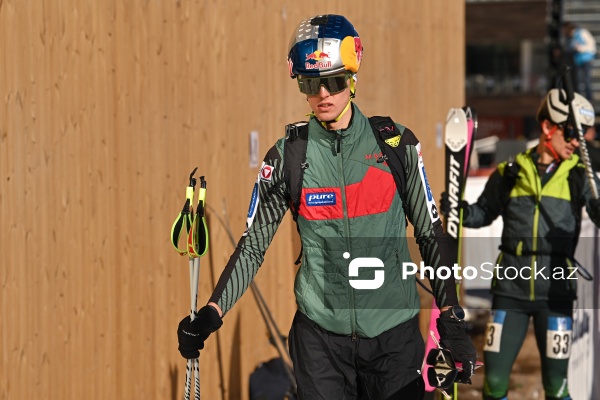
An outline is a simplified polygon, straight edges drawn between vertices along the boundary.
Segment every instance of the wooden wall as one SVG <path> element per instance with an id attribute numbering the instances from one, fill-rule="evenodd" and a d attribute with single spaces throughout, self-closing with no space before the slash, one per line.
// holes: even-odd
<path id="1" fill-rule="evenodd" d="M 236 238 L 243 230 L 249 195 L 258 169 L 249 167 L 249 132 L 259 131 L 261 157 L 283 132 L 284 124 L 303 119 L 309 110 L 296 85 L 287 75 L 287 41 L 300 19 L 325 12 L 345 14 L 358 29 L 365 49 L 356 102 L 367 115 L 388 114 L 413 129 L 422 141 L 431 184 L 436 194 L 441 191 L 443 150 L 436 145 L 436 125 L 444 122 L 447 109 L 464 105 L 464 0 L 316 1 L 118 0 L 0 0 L 0 90 L 3 98 L 0 113 L 0 327 L 0 399 L 174 399 L 182 397 L 185 363 L 177 351 L 176 328 L 189 306 L 188 262 L 176 254 L 168 241 L 171 225 L 181 208 L 189 173 L 196 165 L 208 181 L 207 202 L 219 216 L 224 198 Z M 247 294 L 226 318 L 222 330 L 209 340 L 201 359 L 203 399 L 247 399 L 247 378 L 257 363 L 276 356 L 251 294 Z M 292 291 L 295 228 L 287 216 L 256 280 L 282 330 L 287 333 L 295 307 Z M 232 248 L 223 228 L 211 218 L 211 251 L 202 260 L 199 302 L 205 302 Z"/>

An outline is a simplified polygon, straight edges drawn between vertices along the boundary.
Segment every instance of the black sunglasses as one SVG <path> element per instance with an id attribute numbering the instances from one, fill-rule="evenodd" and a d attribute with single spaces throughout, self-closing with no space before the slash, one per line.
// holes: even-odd
<path id="1" fill-rule="evenodd" d="M 563 132 L 563 135 L 565 142 L 569 142 L 574 139 L 579 139 L 579 136 L 577 128 L 570 122 L 565 122 L 567 123 L 561 124 L 559 126 Z"/>
<path id="2" fill-rule="evenodd" d="M 348 79 L 351 75 L 344 73 L 336 75 L 320 77 L 298 77 L 298 85 L 301 92 L 308 95 L 315 95 L 319 94 L 320 88 L 322 85 L 331 94 L 336 94 L 342 92 L 348 87 L 347 82 Z"/>
<path id="3" fill-rule="evenodd" d="M 565 142 L 569 143 L 571 140 L 575 139 L 580 140 L 579 132 L 576 125 L 572 120 L 570 116 L 566 122 L 556 125 L 563 131 L 563 135 Z M 585 125 L 580 125 L 584 133 L 589 127 Z"/>

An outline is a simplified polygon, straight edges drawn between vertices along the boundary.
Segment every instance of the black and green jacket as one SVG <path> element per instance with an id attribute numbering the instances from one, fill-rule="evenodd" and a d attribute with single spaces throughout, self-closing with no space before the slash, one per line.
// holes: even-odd
<path id="1" fill-rule="evenodd" d="M 403 262 L 411 262 L 408 246 L 406 217 L 411 222 L 425 265 L 436 268 L 440 265 L 453 265 L 452 252 L 447 250 L 441 223 L 426 176 L 420 145 L 412 132 L 401 125 L 396 125 L 401 136 L 400 145 L 406 146 L 407 204 L 403 204 L 388 166 L 377 161 L 381 153 L 367 119 L 354 104 L 352 119 L 347 129 L 327 132 L 313 116 L 309 121 L 307 155 L 297 222 L 303 248 L 302 262 L 295 279 L 295 295 L 298 309 L 326 330 L 339 334 L 374 337 L 414 317 L 421 309 L 414 275 L 402 278 Z M 249 212 L 246 231 L 225 269 L 210 300 L 227 312 L 246 290 L 263 261 L 263 257 L 290 203 L 290 195 L 284 179 L 282 158 L 285 138 L 281 138 L 267 153 L 257 179 Z M 354 289 L 349 283 L 349 265 L 352 260 L 363 257 L 379 258 L 384 263 L 385 281 L 379 289 Z M 454 280 L 435 280 L 431 282 L 438 306 L 457 304 Z M 374 271 L 362 268 L 360 279 L 373 279 Z"/>
<path id="2" fill-rule="evenodd" d="M 547 182 L 543 184 L 535 162 L 535 148 L 517 155 L 513 165 L 507 162 L 501 163 L 490 177 L 476 203 L 469 206 L 464 213 L 463 226 L 473 228 L 489 225 L 501 214 L 503 221 L 503 229 L 499 256 L 494 264 L 498 266 L 492 284 L 492 294 L 524 300 L 571 300 L 576 298 L 576 288 L 577 276 L 574 272 L 574 255 L 579 235 L 583 209 L 584 205 L 596 225 L 600 223 L 599 210 L 591 209 L 590 202 L 592 196 L 583 165 L 575 154 L 569 159 L 562 161 Z"/>

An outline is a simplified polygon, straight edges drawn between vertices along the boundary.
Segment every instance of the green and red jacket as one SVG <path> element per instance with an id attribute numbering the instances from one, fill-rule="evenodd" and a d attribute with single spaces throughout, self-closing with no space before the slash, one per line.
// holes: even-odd
<path id="1" fill-rule="evenodd" d="M 348 129 L 328 131 L 312 116 L 309 122 L 307 154 L 302 189 L 302 193 L 297 222 L 303 248 L 302 261 L 295 280 L 295 295 L 298 309 L 326 330 L 339 334 L 374 337 L 414 317 L 421 309 L 414 275 L 402 276 L 403 262 L 411 262 L 408 245 L 406 218 L 414 227 L 415 237 L 425 264 L 434 268 L 454 263 L 450 242 L 446 242 L 441 223 L 426 176 L 420 144 L 410 130 L 398 124 L 397 129 L 401 136 L 400 145 L 406 146 L 407 204 L 403 204 L 388 166 L 378 161 L 381 153 L 367 117 L 353 104 L 353 115 Z M 283 172 L 284 137 L 267 152 L 254 189 L 245 233 L 228 263 L 210 300 L 227 312 L 244 293 L 263 261 L 263 256 L 290 204 L 290 198 Z M 352 260 L 365 257 L 379 258 L 382 262 L 385 278 L 382 286 L 376 289 L 355 289 L 350 284 L 349 267 Z M 454 278 L 444 280 L 430 279 L 438 306 L 457 304 Z M 359 279 L 373 279 L 374 271 L 363 267 Z"/>

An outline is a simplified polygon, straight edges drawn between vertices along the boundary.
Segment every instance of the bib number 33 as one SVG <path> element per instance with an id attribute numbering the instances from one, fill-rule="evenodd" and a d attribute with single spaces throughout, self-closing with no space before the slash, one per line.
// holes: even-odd
<path id="1" fill-rule="evenodd" d="M 546 357 L 552 359 L 568 359 L 571 351 L 572 325 L 572 321 L 571 318 L 561 317 L 550 317 L 548 321 L 548 329 L 546 335 Z"/>

